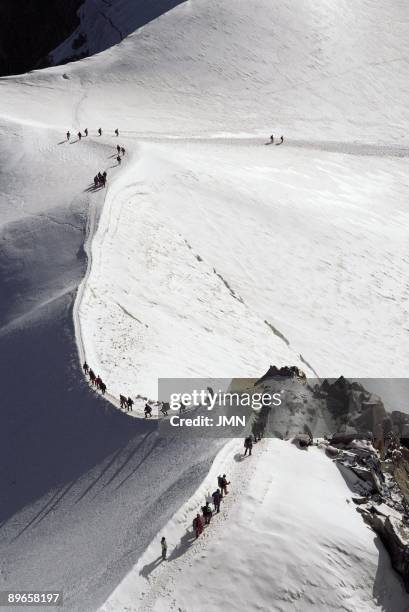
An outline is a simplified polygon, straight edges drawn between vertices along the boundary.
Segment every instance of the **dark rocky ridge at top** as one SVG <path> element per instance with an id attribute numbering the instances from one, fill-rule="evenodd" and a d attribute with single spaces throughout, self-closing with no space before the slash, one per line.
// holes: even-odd
<path id="1" fill-rule="evenodd" d="M 47 60 L 47 54 L 66 39 L 75 29 L 79 23 L 77 12 L 78 8 L 83 4 L 84 0 L 1 0 L 0 5 L 0 76 L 19 74 L 48 65 Z"/>

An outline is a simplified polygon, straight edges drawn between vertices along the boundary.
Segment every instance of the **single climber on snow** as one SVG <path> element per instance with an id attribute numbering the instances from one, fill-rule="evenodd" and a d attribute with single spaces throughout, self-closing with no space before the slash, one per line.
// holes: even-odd
<path id="1" fill-rule="evenodd" d="M 128 411 L 132 411 L 132 409 L 134 402 L 131 397 L 128 397 L 127 399 L 127 403 Z"/>
<path id="2" fill-rule="evenodd" d="M 206 525 L 210 524 L 210 523 L 212 516 L 212 511 L 210 507 L 209 502 L 206 502 L 205 506 L 202 507 L 202 511 L 204 519 Z"/>
<path id="3" fill-rule="evenodd" d="M 220 512 L 220 505 L 222 498 L 222 494 L 220 489 L 218 488 L 212 495 L 213 503 L 215 511 L 218 513 Z"/>
<path id="4" fill-rule="evenodd" d="M 252 447 L 253 445 L 252 440 L 252 436 L 247 436 L 244 441 L 244 447 L 245 449 L 244 456 L 248 455 L 247 454 L 248 451 L 249 453 L 249 457 L 252 453 Z"/>
<path id="5" fill-rule="evenodd" d="M 199 513 L 198 512 L 196 516 L 193 520 L 193 528 L 197 539 L 199 536 L 203 531 L 203 520 Z"/>
<path id="6" fill-rule="evenodd" d="M 227 481 L 226 474 L 223 474 L 222 478 L 221 479 L 221 490 L 224 496 L 228 494 L 227 488 L 227 485 L 230 485 L 230 481 Z"/>
<path id="7" fill-rule="evenodd" d="M 162 537 L 161 542 L 161 548 L 162 560 L 166 560 L 167 556 L 167 543 L 165 537 Z"/>

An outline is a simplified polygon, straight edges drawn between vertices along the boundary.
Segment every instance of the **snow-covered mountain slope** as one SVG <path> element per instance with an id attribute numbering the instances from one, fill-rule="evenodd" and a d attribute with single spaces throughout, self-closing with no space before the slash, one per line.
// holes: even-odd
<path id="1" fill-rule="evenodd" d="M 71 35 L 49 54 L 48 60 L 53 64 L 57 64 L 95 54 L 105 50 L 121 41 L 132 32 L 183 2 L 186 0 L 84 0 L 77 13 L 80 23 Z"/>
<path id="2" fill-rule="evenodd" d="M 145 441 L 148 425 L 128 419 L 91 396 L 80 377 L 73 344 L 72 303 L 84 266 L 85 213 L 101 211 L 100 224 L 92 244 L 92 265 L 79 310 L 86 356 L 114 393 L 151 391 L 159 375 L 218 372 L 247 376 L 263 362 L 300 362 L 299 353 L 320 373 L 347 373 L 372 375 L 407 373 L 407 289 L 408 259 L 405 252 L 407 131 L 408 31 L 404 2 L 349 1 L 334 6 L 328 2 L 190 0 L 172 9 L 105 52 L 78 63 L 0 80 L 1 158 L 1 283 L 3 304 L 0 341 L 2 395 L 6 406 L 1 413 L 2 487 L 5 491 L 1 585 L 3 589 L 34 582 L 45 589 L 65 584 L 68 610 L 94 611 L 133 566 L 146 544 L 200 482 L 218 445 L 188 443 L 182 451 L 174 441 Z M 107 194 L 87 192 L 96 171 L 108 169 Z M 88 126 L 90 137 L 63 143 L 67 128 L 73 133 Z M 284 146 L 263 146 L 271 131 L 285 134 Z M 120 168 L 113 161 L 117 142 L 128 150 Z"/>
<path id="3" fill-rule="evenodd" d="M 80 309 L 86 346 L 113 388 L 131 393 L 130 381 L 137 381 L 137 388 L 150 397 L 155 396 L 157 376 L 258 376 L 268 362 L 300 364 L 311 377 L 314 372 L 299 360 L 300 353 L 320 376 L 389 377 L 406 374 L 409 356 L 404 334 L 407 318 L 407 290 L 404 280 L 409 263 L 406 252 L 407 190 L 406 161 L 383 156 L 371 157 L 314 151 L 306 158 L 304 149 L 265 147 L 258 141 L 212 141 L 191 143 L 179 140 L 171 143 L 151 144 L 144 142 L 109 194 L 93 246 L 95 260 Z M 402 358 L 396 362 L 396 349 Z"/>
<path id="4" fill-rule="evenodd" d="M 407 112 L 405 101 L 408 64 L 402 59 L 408 44 L 406 21 L 397 23 L 404 5 L 363 1 L 340 5 L 292 3 L 194 0 L 180 4 L 135 32 L 119 45 L 79 63 L 0 81 L 2 115 L 37 125 L 82 128 L 110 130 L 99 142 L 113 146 L 113 127 L 120 127 L 120 142 L 132 153 L 122 166 L 120 182 L 108 191 L 108 204 L 102 218 L 105 229 L 114 218 L 116 230 L 98 232 L 94 246 L 99 264 L 90 275 L 91 290 L 81 308 L 88 353 L 112 381 L 116 393 L 126 385 L 127 392 L 142 391 L 151 394 L 158 375 L 216 371 L 219 376 L 232 372 L 237 376 L 255 374 L 269 362 L 298 361 L 299 352 L 321 375 L 384 376 L 405 375 L 407 367 L 407 292 L 402 280 L 407 274 L 404 227 L 407 221 L 405 155 Z M 238 135 L 268 134 L 277 128 L 287 136 L 284 147 L 264 147 L 262 140 L 238 142 Z M 262 336 L 266 320 L 290 341 L 290 349 L 270 332 Z M 132 5 L 118 2 L 114 7 L 129 19 Z M 157 137 L 138 149 L 142 135 Z M 225 282 L 246 304 L 231 296 Z M 211 135 L 213 141 L 200 144 L 198 139 Z M 397 364 L 393 356 L 396 350 L 402 355 Z"/>
<path id="5" fill-rule="evenodd" d="M 252 458 L 242 459 L 242 445 L 236 441 L 230 442 L 217 457 L 207 478 L 197 492 L 164 527 L 129 574 L 102 608 L 100 612 L 168 612 L 184 610 L 215 612 L 222 608 L 231 612 L 246 610 L 305 611 L 352 610 L 356 611 L 385 610 L 403 612 L 407 611 L 407 597 L 382 545 L 362 520 L 351 500 L 351 492 L 335 464 L 316 448 L 302 451 L 289 443 L 276 440 L 263 440 L 254 447 Z M 220 514 L 215 516 L 197 541 L 192 533 L 192 519 L 216 486 L 217 475 L 225 472 L 231 483 L 228 496 L 222 501 Z M 160 535 L 165 535 L 168 543 L 168 562 L 160 563 Z"/>
<path id="6" fill-rule="evenodd" d="M 105 53 L 75 64 L 23 77 L 16 82 L 39 86 L 36 97 L 46 94 L 47 106 L 37 108 L 34 114 L 46 124 L 53 122 L 65 127 L 71 118 L 75 91 L 82 95 L 78 119 L 89 124 L 109 120 L 123 128 L 138 132 L 199 134 L 205 132 L 229 131 L 265 134 L 278 129 L 292 138 L 296 135 L 320 140 L 339 139 L 345 141 L 359 139 L 365 142 L 407 143 L 408 110 L 406 103 L 408 68 L 406 58 L 409 43 L 406 5 L 403 0 L 386 1 L 360 0 L 336 4 L 323 0 L 314 3 L 271 0 L 238 1 L 220 0 L 188 0 L 144 26 Z M 138 2 L 118 2 L 114 6 L 130 20 L 130 11 L 139 11 Z M 53 98 L 49 85 L 58 87 L 58 104 L 50 117 L 49 110 Z M 15 102 L 13 113 L 22 117 L 26 107 Z M 2 97 L 7 104 L 7 81 L 2 83 Z M 68 81 L 60 79 L 63 72 L 72 78 Z"/>

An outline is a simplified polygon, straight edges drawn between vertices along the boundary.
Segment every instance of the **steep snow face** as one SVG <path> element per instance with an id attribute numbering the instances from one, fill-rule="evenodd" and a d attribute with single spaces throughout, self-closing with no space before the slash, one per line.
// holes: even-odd
<path id="1" fill-rule="evenodd" d="M 407 596 L 380 541 L 364 523 L 351 500 L 351 492 L 335 464 L 315 447 L 303 452 L 289 443 L 276 440 L 264 440 L 253 448 L 253 457 L 243 459 L 241 444 L 234 440 L 220 452 L 213 465 L 208 477 L 196 493 L 161 531 L 168 541 L 168 563 L 159 563 L 160 537 L 153 541 L 133 570 L 118 587 L 102 608 L 100 612 L 169 612 L 181 610 L 195 610 L 239 612 L 243 610 L 306 611 L 351 610 L 364 612 L 381 609 L 402 612 L 407 610 Z M 231 483 L 228 494 L 222 502 L 220 514 L 215 516 L 197 541 L 192 533 L 192 520 L 210 492 L 214 491 L 219 473 L 226 473 Z"/>
<path id="2" fill-rule="evenodd" d="M 78 12 L 80 23 L 73 33 L 53 51 L 49 55 L 49 60 L 53 65 L 101 52 L 118 43 L 135 30 L 178 5 L 187 0 L 85 0 Z"/>

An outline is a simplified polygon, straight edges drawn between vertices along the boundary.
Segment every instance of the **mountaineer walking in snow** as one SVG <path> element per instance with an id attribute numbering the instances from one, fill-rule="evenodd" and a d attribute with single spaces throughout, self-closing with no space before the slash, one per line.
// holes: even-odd
<path id="1" fill-rule="evenodd" d="M 144 410 L 145 418 L 153 416 L 152 415 L 152 409 L 150 405 L 146 403 L 145 406 Z"/>
<path id="2" fill-rule="evenodd" d="M 89 129 L 85 128 L 84 133 L 87 138 L 88 135 L 88 130 Z"/>
<path id="3" fill-rule="evenodd" d="M 244 455 L 245 457 L 247 455 L 247 451 L 249 451 L 249 457 L 252 453 L 252 446 L 253 446 L 252 442 L 252 438 L 253 437 L 249 436 L 245 438 L 244 442 L 244 446 L 245 450 Z"/>
<path id="4" fill-rule="evenodd" d="M 202 507 L 202 511 L 204 519 L 206 525 L 209 525 L 212 517 L 212 511 L 209 505 L 209 502 L 206 502 L 206 505 Z"/>
<path id="5" fill-rule="evenodd" d="M 125 396 L 121 395 L 120 396 L 120 405 L 121 409 L 127 407 L 127 400 Z"/>
<path id="6" fill-rule="evenodd" d="M 97 387 L 99 390 L 102 382 L 102 380 L 98 374 L 95 381 L 96 388 Z"/>
<path id="7" fill-rule="evenodd" d="M 70 133 L 68 130 L 66 134 L 67 140 L 68 142 L 70 139 Z"/>
<path id="8" fill-rule="evenodd" d="M 95 383 L 96 376 L 92 369 L 89 369 L 89 374 L 90 380 L 92 385 L 96 384 Z"/>
<path id="9" fill-rule="evenodd" d="M 81 140 L 82 136 L 81 132 L 79 130 L 78 135 L 78 139 Z"/>
<path id="10" fill-rule="evenodd" d="M 227 488 L 227 485 L 230 485 L 230 481 L 227 481 L 226 474 L 223 474 L 221 481 L 219 486 L 221 486 L 221 490 L 224 496 L 228 494 Z"/>
<path id="11" fill-rule="evenodd" d="M 127 403 L 128 411 L 132 411 L 132 407 L 134 403 L 134 402 L 131 397 L 128 397 L 127 399 Z"/>
<path id="12" fill-rule="evenodd" d="M 199 513 L 198 512 L 196 516 L 193 520 L 193 528 L 197 539 L 199 536 L 203 531 L 203 520 Z"/>
<path id="13" fill-rule="evenodd" d="M 99 127 L 98 132 L 99 136 L 102 136 L 102 129 L 100 128 Z"/>
<path id="14" fill-rule="evenodd" d="M 106 385 L 105 383 L 101 381 L 100 385 L 100 389 L 102 393 L 102 395 L 105 395 L 106 389 Z"/>
<path id="15" fill-rule="evenodd" d="M 118 138 L 119 134 L 119 130 L 117 129 L 115 129 L 115 134 Z"/>
<path id="16" fill-rule="evenodd" d="M 124 147 L 120 147 L 122 148 L 120 149 L 123 156 L 125 155 L 125 148 Z"/>
<path id="17" fill-rule="evenodd" d="M 118 163 L 119 166 L 121 163 L 121 157 L 118 155 L 116 159 Z"/>
<path id="18" fill-rule="evenodd" d="M 83 368 L 84 373 L 88 375 L 89 367 L 86 361 L 84 361 Z"/>
<path id="19" fill-rule="evenodd" d="M 222 494 L 219 488 L 212 494 L 212 495 L 214 507 L 215 510 L 218 514 L 220 511 L 220 505 L 222 498 Z"/>
<path id="20" fill-rule="evenodd" d="M 163 402 L 161 407 L 161 411 L 164 416 L 166 416 L 168 415 L 168 411 L 170 408 L 169 403 L 167 402 Z"/>
<path id="21" fill-rule="evenodd" d="M 116 145 L 118 146 L 116 147 L 118 155 L 120 154 L 121 149 L 120 145 Z"/>
<path id="22" fill-rule="evenodd" d="M 162 560 L 166 560 L 167 556 L 167 543 L 165 537 L 162 537 L 161 542 L 161 548 Z"/>
<path id="23" fill-rule="evenodd" d="M 275 143 L 274 142 L 274 137 L 273 133 L 270 137 L 271 144 Z"/>
<path id="24" fill-rule="evenodd" d="M 280 139 L 280 141 L 276 143 L 276 146 L 278 146 L 282 144 L 284 140 L 283 136 L 281 136 Z"/>

